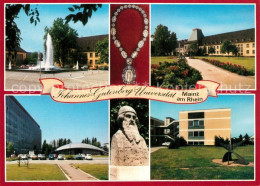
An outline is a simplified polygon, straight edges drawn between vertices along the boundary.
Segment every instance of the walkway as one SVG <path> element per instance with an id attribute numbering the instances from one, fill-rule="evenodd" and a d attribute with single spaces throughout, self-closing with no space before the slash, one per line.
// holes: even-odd
<path id="1" fill-rule="evenodd" d="M 63 161 L 64 162 L 59 162 L 57 163 L 60 167 L 70 179 L 71 180 L 83 181 L 88 180 L 98 180 L 98 179 L 89 174 L 86 173 L 78 168 L 76 168 L 71 164 L 69 164 Z"/>
<path id="2" fill-rule="evenodd" d="M 188 64 L 192 67 L 200 71 L 203 78 L 203 80 L 211 80 L 219 83 L 222 85 L 218 88 L 223 90 L 232 89 L 244 89 L 246 90 L 251 89 L 255 89 L 255 77 L 251 76 L 242 76 L 228 71 L 220 68 L 208 63 L 198 59 L 190 59 L 186 57 Z"/>
<path id="3" fill-rule="evenodd" d="M 159 146 L 157 147 L 151 147 L 150 153 L 152 153 L 162 148 L 169 148 L 166 146 Z"/>

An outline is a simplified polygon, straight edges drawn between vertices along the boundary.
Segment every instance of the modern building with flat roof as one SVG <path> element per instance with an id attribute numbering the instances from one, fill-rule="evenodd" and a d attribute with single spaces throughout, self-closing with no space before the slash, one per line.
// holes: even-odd
<path id="1" fill-rule="evenodd" d="M 11 141 L 14 146 L 14 150 L 15 148 L 16 153 L 27 153 L 32 150 L 40 150 L 41 148 L 41 131 L 40 127 L 36 121 L 34 119 L 17 100 L 12 96 L 6 96 L 6 146 Z"/>
<path id="2" fill-rule="evenodd" d="M 70 155 L 83 154 L 101 155 L 105 154 L 106 152 L 102 149 L 98 147 L 89 144 L 81 143 L 72 143 L 61 146 L 54 151 L 61 154 L 72 154 Z"/>
<path id="3" fill-rule="evenodd" d="M 165 121 L 164 121 L 151 117 L 151 145 L 160 145 L 169 139 L 174 140 L 175 136 L 183 137 L 187 141 L 188 145 L 215 145 L 215 136 L 219 136 L 225 139 L 231 139 L 231 108 L 225 108 L 223 109 L 208 109 L 204 110 L 184 111 L 179 112 L 179 120 L 175 120 L 169 117 L 166 117 Z"/>
<path id="4" fill-rule="evenodd" d="M 219 136 L 221 137 L 231 139 L 231 111 L 230 107 L 225 109 L 215 109 L 203 110 L 187 111 L 183 111 L 179 113 L 179 136 L 182 136 L 187 141 L 189 145 L 215 145 L 215 136 Z"/>

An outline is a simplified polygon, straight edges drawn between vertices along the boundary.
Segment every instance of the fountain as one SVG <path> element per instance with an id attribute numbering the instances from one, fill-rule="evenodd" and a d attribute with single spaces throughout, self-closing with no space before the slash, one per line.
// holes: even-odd
<path id="1" fill-rule="evenodd" d="M 30 67 L 29 70 L 33 70 L 37 71 L 41 70 L 42 71 L 50 71 L 63 70 L 59 67 L 57 67 L 53 65 L 53 50 L 52 39 L 49 33 L 47 34 L 46 49 L 46 58 L 41 54 L 43 53 L 38 53 L 38 56 L 37 65 L 33 67 Z"/>
<path id="2" fill-rule="evenodd" d="M 77 70 L 79 70 L 79 65 L 77 60 L 76 69 Z"/>
<path id="3" fill-rule="evenodd" d="M 10 60 L 9 64 L 9 68 L 7 69 L 11 70 L 12 69 L 11 62 Z"/>

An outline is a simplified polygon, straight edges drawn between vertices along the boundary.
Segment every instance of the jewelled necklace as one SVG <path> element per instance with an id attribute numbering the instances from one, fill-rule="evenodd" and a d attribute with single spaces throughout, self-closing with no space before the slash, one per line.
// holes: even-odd
<path id="1" fill-rule="evenodd" d="M 123 70 L 122 77 L 124 83 L 127 84 L 131 84 L 135 81 L 136 75 L 135 70 L 133 66 L 133 59 L 137 57 L 140 50 L 143 47 L 147 37 L 149 33 L 148 31 L 148 27 L 149 21 L 147 17 L 147 15 L 143 9 L 137 5 L 123 5 L 118 8 L 117 9 L 114 13 L 111 20 L 112 21 L 111 28 L 111 32 L 112 38 L 116 47 L 118 48 L 121 53 L 121 55 L 125 60 L 126 58 L 126 66 Z M 143 17 L 144 28 L 142 33 L 143 37 L 137 44 L 137 47 L 129 56 L 123 48 L 118 38 L 117 37 L 117 32 L 116 28 L 117 18 L 122 11 L 126 9 L 132 9 L 136 10 L 141 13 L 141 14 Z"/>

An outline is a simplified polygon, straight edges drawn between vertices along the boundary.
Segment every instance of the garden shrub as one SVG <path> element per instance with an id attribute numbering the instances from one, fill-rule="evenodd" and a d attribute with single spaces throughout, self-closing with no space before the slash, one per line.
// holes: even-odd
<path id="1" fill-rule="evenodd" d="M 152 72 L 151 78 L 151 82 L 152 86 L 160 86 L 164 88 L 174 88 L 178 89 L 184 87 L 195 87 L 197 81 L 202 80 L 202 77 L 199 71 L 191 67 L 187 64 L 186 59 L 182 58 L 177 62 L 170 62 L 172 63 L 167 62 L 161 63 L 160 61 L 159 65 L 153 64 L 151 68 L 151 74 Z"/>
<path id="2" fill-rule="evenodd" d="M 234 64 L 228 62 L 224 63 L 226 62 L 221 62 L 217 60 L 213 59 L 208 59 L 202 58 L 202 60 L 216 66 L 229 71 L 232 72 L 236 73 L 240 75 L 249 76 L 253 76 L 254 74 L 254 72 L 246 69 L 245 67 L 240 65 Z"/>

